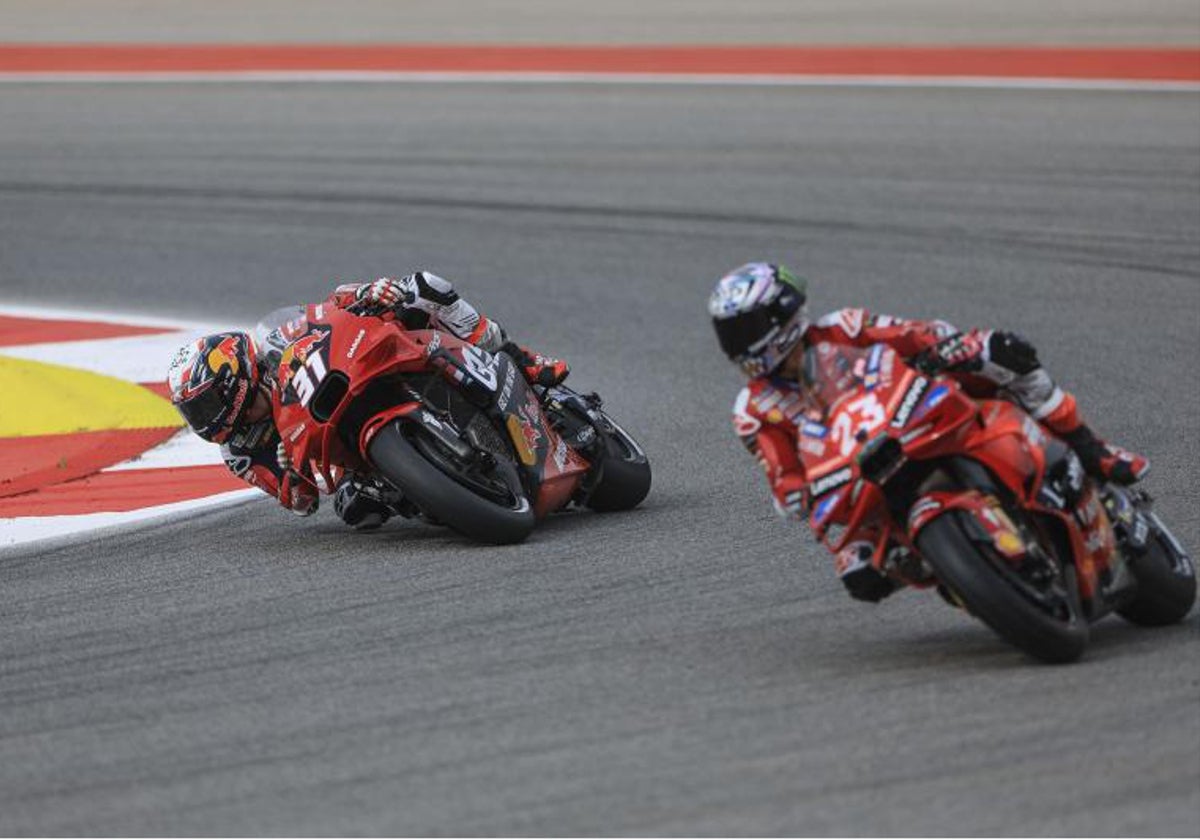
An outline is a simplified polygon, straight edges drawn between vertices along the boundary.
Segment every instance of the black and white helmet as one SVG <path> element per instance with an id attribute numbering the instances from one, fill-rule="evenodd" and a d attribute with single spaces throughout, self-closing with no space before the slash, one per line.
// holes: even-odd
<path id="1" fill-rule="evenodd" d="M 807 282 L 793 275 L 785 266 L 759 262 L 742 265 L 719 280 L 709 299 L 708 308 L 722 350 L 752 378 L 768 375 L 775 371 L 800 342 L 808 324 L 806 303 Z"/>

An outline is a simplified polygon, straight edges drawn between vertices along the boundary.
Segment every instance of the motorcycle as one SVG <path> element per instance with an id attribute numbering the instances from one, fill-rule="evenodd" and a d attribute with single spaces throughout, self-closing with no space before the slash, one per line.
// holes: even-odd
<path id="1" fill-rule="evenodd" d="M 835 554 L 858 545 L 877 571 L 913 588 L 933 588 L 1021 650 L 1046 662 L 1070 662 L 1082 656 L 1089 638 L 1089 625 L 1113 611 L 1138 626 L 1166 625 L 1182 620 L 1196 600 L 1195 570 L 1191 558 L 1153 510 L 1151 497 L 1143 490 L 1092 482 L 1074 453 L 1015 404 L 999 399 L 976 399 L 955 380 L 909 365 L 884 344 L 861 349 L 820 343 L 806 352 L 803 380 L 808 416 L 797 443 L 806 472 L 809 518 L 814 534 Z"/>
<path id="2" fill-rule="evenodd" d="M 560 385 L 547 388 L 528 384 L 519 367 L 505 352 L 491 353 L 439 330 L 409 330 L 399 323 L 319 303 L 271 313 L 255 330 L 277 373 L 272 407 L 281 438 L 300 474 L 320 491 L 331 494 L 346 471 L 390 485 L 425 517 L 482 543 L 503 544 L 522 541 L 542 518 L 573 503 L 601 512 L 634 508 L 648 495 L 651 479 L 649 463 L 639 444 L 603 411 L 601 398 Z"/>

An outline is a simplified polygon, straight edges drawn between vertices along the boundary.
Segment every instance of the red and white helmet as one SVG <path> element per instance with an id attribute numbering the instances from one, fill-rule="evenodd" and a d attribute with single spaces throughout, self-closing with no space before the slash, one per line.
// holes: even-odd
<path id="1" fill-rule="evenodd" d="M 195 433 L 206 440 L 223 443 L 239 424 L 244 413 L 253 400 L 259 380 L 256 348 L 251 337 L 243 332 L 224 332 L 203 337 L 181 348 L 172 360 L 167 377 L 172 403 Z"/>
<path id="2" fill-rule="evenodd" d="M 722 349 L 751 378 L 767 375 L 775 371 L 800 342 L 808 324 L 806 303 L 807 285 L 805 280 L 794 275 L 785 266 L 759 262 L 743 265 L 719 280 L 709 298 L 708 309 Z"/>

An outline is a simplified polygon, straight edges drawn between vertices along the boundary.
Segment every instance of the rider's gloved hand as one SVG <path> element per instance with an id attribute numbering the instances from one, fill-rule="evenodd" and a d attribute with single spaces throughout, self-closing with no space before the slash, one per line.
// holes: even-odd
<path id="1" fill-rule="evenodd" d="M 980 370 L 983 366 L 987 340 L 986 334 L 973 330 L 966 333 L 956 333 L 918 355 L 915 360 L 916 366 L 928 373 L 939 373 L 945 371 L 972 372 Z"/>
<path id="2" fill-rule="evenodd" d="M 880 572 L 870 563 L 875 549 L 869 542 L 853 542 L 838 554 L 835 562 L 838 575 L 852 598 L 875 603 L 890 595 L 900 587 L 895 581 Z"/>
<path id="3" fill-rule="evenodd" d="M 508 340 L 499 349 L 510 356 L 522 369 L 526 378 L 531 384 L 550 387 L 560 384 L 570 373 L 567 362 L 535 353 Z"/>
<path id="4" fill-rule="evenodd" d="M 276 460 L 279 467 L 284 473 L 292 471 L 292 464 L 290 456 L 282 440 L 280 440 L 276 449 Z"/>
<path id="5" fill-rule="evenodd" d="M 279 490 L 279 497 L 282 504 L 298 516 L 309 516 L 319 508 L 319 497 L 314 488 L 295 470 L 289 453 L 282 440 L 276 446 L 276 462 L 282 474 Z"/>
<path id="6" fill-rule="evenodd" d="M 400 281 L 385 277 L 370 283 L 365 283 L 360 286 L 355 293 L 356 300 L 363 305 L 363 309 L 369 314 L 379 314 L 395 309 L 399 304 L 412 302 L 414 296 Z"/>
<path id="7" fill-rule="evenodd" d="M 280 485 L 280 498 L 284 505 L 295 514 L 302 517 L 306 517 L 316 512 L 319 507 L 319 496 L 307 481 L 297 472 L 289 469 L 284 475 Z"/>

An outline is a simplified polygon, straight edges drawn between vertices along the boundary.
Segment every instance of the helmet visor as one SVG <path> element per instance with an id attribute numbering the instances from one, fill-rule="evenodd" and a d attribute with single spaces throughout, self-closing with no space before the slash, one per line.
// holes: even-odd
<path id="1" fill-rule="evenodd" d="M 223 414 L 228 408 L 217 387 L 210 387 L 190 399 L 177 404 L 178 410 L 188 424 L 196 431 L 201 433 L 211 431 L 213 426 L 221 419 Z"/>
<path id="2" fill-rule="evenodd" d="M 714 320 L 714 326 L 720 346 L 727 356 L 735 361 L 740 361 L 753 352 L 761 351 L 778 326 L 774 312 L 767 308 L 759 308 L 748 312 L 740 313 L 732 317 Z"/>

